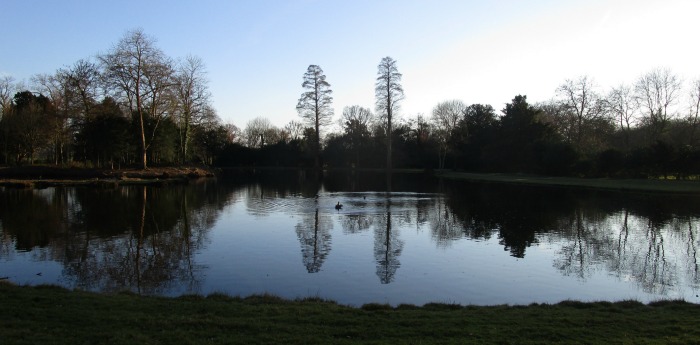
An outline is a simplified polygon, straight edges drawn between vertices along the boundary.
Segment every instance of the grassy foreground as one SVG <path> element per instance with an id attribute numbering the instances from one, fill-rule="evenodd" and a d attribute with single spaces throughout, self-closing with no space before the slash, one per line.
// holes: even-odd
<path id="1" fill-rule="evenodd" d="M 55 287 L 22 287 L 0 283 L 0 344 L 81 344 L 85 343 L 134 344 L 230 344 L 293 343 L 316 344 L 371 343 L 404 344 L 447 343 L 501 343 L 505 344 L 558 343 L 645 344 L 700 343 L 700 306 L 683 302 L 661 302 L 645 305 L 636 302 L 600 303 L 563 302 L 556 305 L 462 307 L 453 305 L 431 304 L 422 307 L 408 306 L 391 307 L 371 304 L 357 309 L 320 300 L 287 301 L 272 297 L 258 296 L 241 299 L 212 294 L 208 297 L 188 296 L 177 298 L 143 297 L 130 294 L 107 295 L 67 290 Z"/>
<path id="2" fill-rule="evenodd" d="M 457 179 L 475 181 L 519 184 L 552 186 L 567 187 L 577 187 L 601 189 L 625 191 L 654 192 L 679 193 L 700 193 L 700 181 L 678 180 L 642 179 L 619 179 L 597 178 L 553 177 L 545 176 L 490 173 L 470 173 L 462 172 L 442 171 L 437 173 L 437 176 L 450 179 Z"/>

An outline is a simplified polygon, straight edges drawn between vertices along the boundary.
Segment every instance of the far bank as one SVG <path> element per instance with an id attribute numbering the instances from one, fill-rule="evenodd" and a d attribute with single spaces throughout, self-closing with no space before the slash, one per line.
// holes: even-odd
<path id="1" fill-rule="evenodd" d="M 678 180 L 642 179 L 626 179 L 592 178 L 559 177 L 515 174 L 487 173 L 476 173 L 445 171 L 440 171 L 435 173 L 438 177 L 449 179 L 496 183 L 518 184 L 548 186 L 586 188 L 625 191 L 648 192 L 679 193 L 688 194 L 700 193 L 700 181 Z"/>
<path id="2" fill-rule="evenodd" d="M 313 170 L 290 167 L 226 167 L 218 168 L 202 166 L 175 166 L 153 167 L 146 169 L 131 168 L 121 169 L 103 169 L 70 167 L 66 168 L 41 165 L 34 166 L 0 167 L 0 186 L 30 188 L 63 185 L 84 185 L 88 186 L 119 185 L 158 185 L 178 183 L 185 183 L 192 179 L 220 176 L 225 178 L 246 175 L 254 175 L 259 172 L 276 173 L 300 172 L 299 176 L 306 178 L 314 178 Z M 496 173 L 477 173 L 446 170 L 394 169 L 391 173 L 432 175 L 440 178 L 480 182 L 562 187 L 585 188 L 623 191 L 686 194 L 700 194 L 700 181 L 667 179 L 630 179 L 566 177 L 520 174 Z M 327 169 L 317 176 L 322 179 L 326 173 L 382 173 L 385 169 Z"/>
<path id="3" fill-rule="evenodd" d="M 216 176 L 217 170 L 209 167 L 188 166 L 174 167 L 154 167 L 146 169 L 127 168 L 123 169 L 106 169 L 71 167 L 62 167 L 39 165 L 30 166 L 0 167 L 0 186 L 20 188 L 40 188 L 56 186 L 91 186 L 98 187 L 124 185 L 160 185 L 186 183 L 192 179 Z"/>

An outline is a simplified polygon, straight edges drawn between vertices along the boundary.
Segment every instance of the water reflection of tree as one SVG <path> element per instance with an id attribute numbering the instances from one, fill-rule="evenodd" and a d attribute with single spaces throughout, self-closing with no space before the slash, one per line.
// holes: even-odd
<path id="1" fill-rule="evenodd" d="M 399 238 L 398 227 L 392 227 L 392 215 L 390 201 L 386 204 L 386 213 L 378 216 L 375 229 L 374 253 L 377 264 L 377 274 L 382 284 L 388 284 L 392 282 L 395 274 L 400 265 L 399 257 L 403 249 L 404 242 Z"/>
<path id="2" fill-rule="evenodd" d="M 559 214 L 572 208 L 563 191 L 554 191 L 523 187 L 461 183 L 453 183 L 446 190 L 448 196 L 446 203 L 448 207 L 441 219 L 450 219 L 450 215 L 454 218 L 452 230 L 445 239 L 465 237 L 476 239 L 490 239 L 494 234 L 498 236 L 500 244 L 515 257 L 524 257 L 527 248 L 538 241 L 536 233 L 546 232 L 552 229 Z M 456 233 L 461 229 L 461 234 Z"/>
<path id="3" fill-rule="evenodd" d="M 35 247 L 47 247 L 52 239 L 61 237 L 67 230 L 63 220 L 67 218 L 68 212 L 65 207 L 70 198 L 68 192 L 62 188 L 43 190 L 5 188 L 0 194 L 0 220 L 5 237 L 14 238 L 15 249 L 22 251 L 28 251 Z"/>
<path id="4" fill-rule="evenodd" d="M 686 219 L 681 219 L 678 223 L 679 229 L 683 229 L 685 224 L 687 223 L 687 227 L 688 239 L 686 247 L 686 253 L 688 258 L 689 258 L 686 270 L 687 274 L 691 277 L 691 281 L 697 286 L 700 286 L 700 268 L 698 251 L 697 230 L 697 225 L 694 230 L 692 219 L 688 218 Z"/>
<path id="5" fill-rule="evenodd" d="M 606 245 L 606 243 L 613 243 L 615 239 L 613 232 L 608 228 L 604 222 L 606 215 L 597 214 L 588 209 L 574 209 L 573 214 L 563 215 L 562 219 L 558 222 L 556 228 L 559 235 L 555 241 L 561 241 L 562 237 L 568 238 L 568 242 L 561 246 L 558 255 L 554 262 L 554 266 L 560 270 L 565 275 L 577 276 L 581 279 L 588 277 L 596 267 L 593 263 L 608 261 L 614 257 L 615 248 Z M 589 213 L 584 215 L 585 211 Z"/>
<path id="6" fill-rule="evenodd" d="M 697 245 L 697 229 L 700 221 L 697 217 L 697 198 L 686 196 L 669 196 L 563 189 L 456 183 L 446 188 L 448 209 L 438 209 L 433 212 L 434 237 L 438 238 L 438 243 L 460 238 L 459 228 L 467 238 L 487 238 L 492 234 L 498 234 L 500 243 L 516 257 L 524 257 L 526 248 L 535 243 L 550 242 L 558 248 L 553 265 L 564 274 L 585 280 L 598 271 L 604 270 L 622 279 L 636 281 L 644 291 L 663 294 L 672 287 L 682 284 L 700 285 Z M 453 218 L 458 225 L 450 225 Z"/>
<path id="7" fill-rule="evenodd" d="M 348 214 L 341 218 L 340 222 L 344 233 L 347 234 L 356 234 L 368 230 L 374 224 L 375 216 L 369 214 L 363 213 L 358 214 Z"/>
<path id="8" fill-rule="evenodd" d="M 308 272 L 313 273 L 319 272 L 323 264 L 331 249 L 331 236 L 330 231 L 332 228 L 333 224 L 329 216 L 325 214 L 319 214 L 318 207 L 313 214 L 306 215 L 295 227 L 297 236 L 301 244 L 302 260 Z"/>
<path id="9" fill-rule="evenodd" d="M 195 291 L 200 281 L 197 264 L 192 261 L 193 253 L 205 243 L 207 230 L 212 226 L 231 194 L 230 188 L 215 185 L 210 180 L 183 186 L 168 186 L 163 188 L 143 187 L 125 187 L 109 189 L 67 188 L 50 188 L 43 191 L 49 198 L 30 196 L 31 191 L 6 191 L 2 193 L 2 200 L 14 200 L 15 215 L 4 214 L 0 210 L 0 220 L 5 224 L 10 224 L 11 237 L 21 239 L 23 244 L 33 248 L 39 241 L 33 240 L 25 241 L 26 234 L 38 233 L 50 249 L 51 257 L 46 259 L 62 262 L 64 266 L 63 283 L 85 289 L 110 291 L 127 289 L 143 293 L 161 293 L 175 285 L 188 287 L 188 291 Z M 49 222 L 45 217 L 26 218 L 22 214 L 26 212 L 52 215 Z M 16 193 L 25 193 L 20 199 Z"/>
<path id="10" fill-rule="evenodd" d="M 699 222 L 697 218 L 670 214 L 637 214 L 640 209 L 624 209 L 613 214 L 593 208 L 584 213 L 582 209 L 577 210 L 573 218 L 562 221 L 559 225 L 561 232 L 553 241 L 564 242 L 557 254 L 554 265 L 566 275 L 573 275 L 586 280 L 594 271 L 604 269 L 623 280 L 633 280 L 646 292 L 665 295 L 672 287 L 687 283 L 696 286 L 700 283 L 697 270 L 698 254 L 696 250 L 695 230 Z"/>
<path id="11" fill-rule="evenodd" d="M 445 202 L 444 196 L 436 196 L 436 201 L 434 204 L 428 217 L 432 236 L 439 247 L 447 247 L 456 240 L 463 237 L 466 229 L 465 224 L 461 224 L 456 214 Z"/>
<path id="12" fill-rule="evenodd" d="M 118 228 L 100 227 L 99 223 L 87 223 L 86 234 L 90 234 L 90 229 L 93 225 L 99 229 L 122 231 L 122 235 L 114 236 L 108 241 L 100 240 L 87 246 L 91 250 L 78 261 L 71 261 L 66 270 L 76 285 L 87 288 L 97 288 L 101 290 L 117 290 L 127 288 L 140 293 L 161 293 L 173 286 L 188 286 L 188 291 L 196 291 L 200 280 L 197 276 L 197 265 L 192 262 L 192 253 L 203 245 L 206 231 L 214 223 L 217 213 L 205 210 L 209 208 L 219 208 L 223 206 L 219 204 L 207 204 L 206 192 L 215 193 L 211 186 L 204 185 L 198 186 L 157 188 L 145 187 L 133 187 L 114 190 L 117 194 L 103 200 L 116 204 L 111 210 L 123 210 L 123 223 Z M 86 207 L 84 211 L 86 215 L 85 219 L 96 220 L 103 211 L 92 207 Z M 95 193 L 85 193 L 84 197 L 95 198 Z"/>
<path id="13" fill-rule="evenodd" d="M 320 213 L 318 203 L 314 198 L 322 187 L 318 175 L 314 173 L 308 173 L 302 170 L 291 170 L 287 171 L 257 171 L 252 174 L 237 175 L 237 182 L 243 191 L 247 213 L 259 217 L 266 217 L 277 212 L 302 213 L 302 219 L 294 228 L 301 245 L 302 259 L 304 265 L 309 273 L 319 272 L 331 249 L 331 231 L 333 224 L 328 214 Z"/>

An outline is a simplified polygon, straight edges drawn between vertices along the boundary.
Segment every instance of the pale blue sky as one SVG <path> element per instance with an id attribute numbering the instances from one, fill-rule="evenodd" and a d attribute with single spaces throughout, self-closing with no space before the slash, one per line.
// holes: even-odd
<path id="1" fill-rule="evenodd" d="M 566 79 L 585 74 L 592 76 L 603 90 L 623 82 L 631 83 L 640 75 L 656 67 L 667 67 L 687 81 L 700 77 L 700 50 L 698 44 L 700 1 L 692 0 L 573 0 L 503 1 L 433 0 L 348 0 L 178 1 L 2 0 L 0 4 L 0 22 L 3 28 L 0 38 L 0 74 L 8 74 L 19 80 L 27 80 L 36 73 L 53 73 L 59 68 L 108 50 L 129 30 L 141 27 L 169 57 L 178 58 L 191 54 L 201 57 L 207 66 L 214 106 L 222 120 L 243 128 L 249 120 L 259 116 L 267 118 L 280 127 L 292 120 L 299 120 L 295 107 L 302 90 L 302 77 L 309 64 L 319 64 L 324 71 L 333 91 L 336 119 L 344 106 L 356 104 L 374 109 L 374 83 L 380 58 L 391 56 L 397 61 L 405 92 L 401 115 L 408 118 L 420 112 L 428 116 L 437 102 L 461 98 L 466 104 L 479 103 L 492 104 L 498 111 L 517 94 L 526 94 L 531 102 L 548 100 L 554 96 L 556 87 Z"/>

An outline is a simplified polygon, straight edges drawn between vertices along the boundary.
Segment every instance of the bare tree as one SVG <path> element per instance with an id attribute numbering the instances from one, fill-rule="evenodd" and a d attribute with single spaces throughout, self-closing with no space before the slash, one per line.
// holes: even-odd
<path id="1" fill-rule="evenodd" d="M 688 119 L 688 122 L 691 126 L 690 145 L 695 146 L 697 128 L 700 124 L 700 78 L 694 81 L 691 86 L 690 97 L 690 107 Z"/>
<path id="2" fill-rule="evenodd" d="M 91 109 L 94 104 L 99 92 L 101 83 L 99 67 L 93 62 L 81 59 L 72 66 L 66 69 L 60 69 L 57 74 L 66 81 L 70 96 L 67 100 L 70 109 L 74 119 L 81 118 L 86 118 L 91 116 Z"/>
<path id="3" fill-rule="evenodd" d="M 354 154 L 354 167 L 357 168 L 360 164 L 360 155 L 363 147 L 367 142 L 371 135 L 370 130 L 370 126 L 373 120 L 373 115 L 369 109 L 356 105 L 351 106 L 346 106 L 343 111 L 340 123 L 347 138 L 348 138 L 351 150 Z"/>
<path id="4" fill-rule="evenodd" d="M 296 108 L 300 116 L 315 129 L 315 138 L 313 147 L 315 155 L 315 170 L 320 169 L 320 127 L 330 124 L 333 114 L 333 110 L 331 107 L 332 101 L 330 85 L 327 81 L 322 69 L 317 65 L 310 65 L 303 77 L 302 87 L 308 91 L 303 92 L 297 104 Z"/>
<path id="5" fill-rule="evenodd" d="M 69 126 L 71 90 L 69 80 L 60 70 L 53 75 L 45 74 L 39 74 L 32 77 L 33 86 L 40 94 L 47 95 L 54 109 L 50 116 L 45 119 L 47 122 L 46 127 L 50 136 L 50 140 L 52 148 L 52 159 L 55 165 L 61 164 L 65 162 L 67 150 L 65 148 L 71 139 L 71 134 Z"/>
<path id="6" fill-rule="evenodd" d="M 291 120 L 287 125 L 285 125 L 284 129 L 288 134 L 290 139 L 293 140 L 298 140 L 302 138 L 304 133 L 304 128 L 303 124 L 297 121 L 296 121 Z"/>
<path id="7" fill-rule="evenodd" d="M 561 85 L 557 88 L 557 92 L 563 101 L 561 101 L 568 113 L 573 119 L 574 128 L 572 140 L 576 148 L 581 151 L 585 148 L 584 141 L 587 135 L 594 135 L 595 133 L 585 133 L 587 127 L 592 123 L 605 115 L 603 104 L 599 95 L 595 90 L 596 87 L 593 79 L 587 76 L 581 76 L 575 80 L 568 79 Z"/>
<path id="8" fill-rule="evenodd" d="M 607 111 L 615 118 L 620 130 L 625 134 L 625 148 L 629 148 L 629 138 L 632 127 L 636 122 L 636 116 L 638 108 L 638 104 L 635 102 L 633 90 L 630 86 L 624 85 L 620 85 L 611 89 L 606 100 Z"/>
<path id="9" fill-rule="evenodd" d="M 86 122 L 94 118 L 93 109 L 97 103 L 96 99 L 102 90 L 102 78 L 98 65 L 92 61 L 81 59 L 69 67 L 59 69 L 56 74 L 56 78 L 60 80 L 64 90 L 65 119 L 68 127 L 66 130 L 68 136 L 74 136 Z M 87 160 L 87 157 L 84 146 L 78 154 L 80 159 Z"/>
<path id="10" fill-rule="evenodd" d="M 155 135 L 160 121 L 165 115 L 166 103 L 170 101 L 172 96 L 171 91 L 173 83 L 172 79 L 173 73 L 170 61 L 161 50 L 155 46 L 155 40 L 147 36 L 140 28 L 129 32 L 112 48 L 110 52 L 99 57 L 103 70 L 103 74 L 107 83 L 116 93 L 115 98 L 120 99 L 126 103 L 129 109 L 139 120 L 139 137 L 141 144 L 141 162 L 143 170 L 147 168 L 147 153 Z M 150 121 L 150 127 L 147 139 L 147 125 Z"/>
<path id="11" fill-rule="evenodd" d="M 392 169 L 392 123 L 393 117 L 399 108 L 399 103 L 404 97 L 404 92 L 400 83 L 402 74 L 398 72 L 396 61 L 390 57 L 383 58 L 378 66 L 378 71 L 375 86 L 376 108 L 377 113 L 386 123 L 387 147 L 387 161 L 386 168 L 389 174 Z"/>
<path id="12" fill-rule="evenodd" d="M 175 84 L 177 111 L 176 109 L 178 127 L 180 132 L 179 139 L 179 155 L 183 161 L 188 159 L 190 154 L 189 147 L 191 140 L 191 136 L 192 126 L 198 124 L 206 113 L 207 108 L 210 106 L 210 93 L 208 89 L 208 82 L 204 63 L 200 58 L 193 56 L 189 56 L 179 64 L 175 77 Z"/>
<path id="13" fill-rule="evenodd" d="M 645 113 L 643 120 L 644 124 L 650 129 L 650 138 L 652 142 L 659 139 L 665 130 L 669 121 L 676 115 L 671 107 L 675 104 L 681 90 L 681 80 L 668 69 L 657 68 L 639 77 L 634 88 L 635 99 L 639 103 L 640 107 Z"/>
<path id="14" fill-rule="evenodd" d="M 8 75 L 5 75 L 0 78 L 0 120 L 9 112 L 10 106 L 12 102 L 12 98 L 14 93 L 15 93 L 14 78 Z"/>
<path id="15" fill-rule="evenodd" d="M 341 127 L 347 132 L 349 129 L 358 127 L 359 126 L 369 128 L 373 120 L 373 115 L 369 109 L 358 105 L 353 105 L 344 107 L 340 122 Z"/>
<path id="16" fill-rule="evenodd" d="M 411 128 L 411 138 L 418 143 L 426 143 L 429 139 L 432 133 L 432 127 L 429 122 L 426 118 L 423 113 L 418 113 L 412 118 L 408 120 L 409 127 Z"/>
<path id="17" fill-rule="evenodd" d="M 264 143 L 269 145 L 274 144 L 285 141 L 286 136 L 283 130 L 275 126 L 271 126 L 271 127 L 266 129 L 263 133 Z"/>
<path id="18" fill-rule="evenodd" d="M 232 123 L 227 123 L 223 125 L 226 131 L 227 135 L 227 142 L 230 143 L 237 143 L 241 144 L 243 141 L 243 135 L 241 129 L 234 124 Z"/>
<path id="19" fill-rule="evenodd" d="M 460 100 L 451 100 L 447 101 L 444 101 L 440 103 L 433 108 L 432 115 L 433 122 L 437 128 L 442 128 L 451 131 L 457 127 L 460 121 L 464 116 L 467 106 Z"/>
<path id="20" fill-rule="evenodd" d="M 248 122 L 244 131 L 245 142 L 248 147 L 262 147 L 266 144 L 275 142 L 275 137 L 274 139 L 276 129 L 267 118 L 258 117 Z"/>
<path id="21" fill-rule="evenodd" d="M 449 148 L 450 139 L 454 130 L 456 129 L 461 119 L 463 120 L 467 106 L 462 101 L 458 100 L 448 100 L 440 103 L 433 108 L 431 119 L 434 127 L 434 134 L 438 140 L 440 146 L 439 149 L 439 168 L 444 170 L 445 161 Z"/>
<path id="22" fill-rule="evenodd" d="M 575 121 L 573 116 L 569 116 L 573 114 L 567 110 L 565 105 L 559 100 L 551 99 L 546 101 L 537 103 L 533 106 L 539 111 L 538 117 L 540 121 L 549 125 L 564 138 L 570 142 L 572 142 L 574 137 L 575 127 L 574 123 Z"/>
<path id="23" fill-rule="evenodd" d="M 32 89 L 36 92 L 48 97 L 55 106 L 60 109 L 66 107 L 64 106 L 67 91 L 66 82 L 58 73 L 54 75 L 44 74 L 39 74 L 32 76 L 31 81 L 33 85 Z"/>

